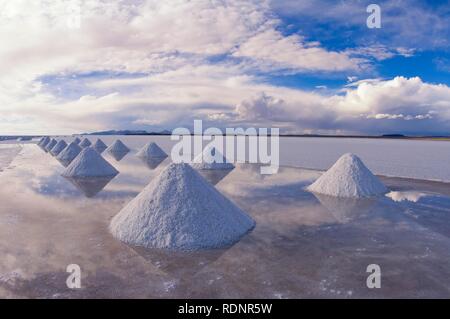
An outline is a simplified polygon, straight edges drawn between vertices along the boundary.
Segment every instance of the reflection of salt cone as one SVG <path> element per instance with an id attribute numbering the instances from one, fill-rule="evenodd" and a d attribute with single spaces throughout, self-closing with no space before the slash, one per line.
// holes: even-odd
<path id="1" fill-rule="evenodd" d="M 107 149 L 107 147 L 105 143 L 100 139 L 97 139 L 93 146 L 94 149 L 100 154 Z"/>
<path id="2" fill-rule="evenodd" d="M 130 151 L 120 152 L 113 152 L 111 151 L 109 152 L 112 157 L 118 162 L 122 160 L 128 153 Z"/>
<path id="3" fill-rule="evenodd" d="M 91 198 L 98 194 L 98 193 L 104 189 L 104 187 L 115 177 L 105 177 L 87 178 L 65 177 L 71 183 L 87 197 Z"/>
<path id="4" fill-rule="evenodd" d="M 88 140 L 90 139 L 84 138 L 79 144 L 80 147 L 85 148 L 91 146 L 91 142 Z"/>
<path id="5" fill-rule="evenodd" d="M 169 275 L 180 278 L 189 278 L 217 260 L 228 250 L 226 249 L 216 249 L 204 251 L 193 251 L 189 252 L 171 251 L 166 251 L 158 249 L 150 249 L 134 246 L 132 248 L 142 257 L 156 267 Z"/>
<path id="6" fill-rule="evenodd" d="M 369 198 L 340 198 L 333 196 L 325 195 L 321 194 L 313 193 L 318 200 L 333 216 L 339 223 L 347 223 L 356 218 L 368 212 L 375 203 L 377 199 Z"/>
<path id="7" fill-rule="evenodd" d="M 106 151 L 111 154 L 113 158 L 117 161 L 121 161 L 128 153 L 130 150 L 123 142 L 118 139 L 107 148 Z"/>
<path id="8" fill-rule="evenodd" d="M 212 170 L 198 170 L 199 173 L 209 182 L 213 185 L 217 184 L 229 174 L 233 169 L 234 168 L 230 169 Z"/>
<path id="9" fill-rule="evenodd" d="M 152 170 L 156 169 L 167 157 L 137 157 L 144 163 L 145 163 L 148 168 Z"/>

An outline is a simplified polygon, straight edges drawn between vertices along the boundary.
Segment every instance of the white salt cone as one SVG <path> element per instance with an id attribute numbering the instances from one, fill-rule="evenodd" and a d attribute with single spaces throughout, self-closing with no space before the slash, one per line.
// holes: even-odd
<path id="1" fill-rule="evenodd" d="M 176 164 L 172 163 L 162 171 L 160 175 L 151 181 L 140 194 L 125 206 L 111 221 L 110 230 L 115 237 L 126 243 L 138 246 L 175 250 L 194 250 L 229 246 L 236 242 L 256 225 L 253 219 L 220 193 L 215 187 L 210 184 L 197 172 L 187 164 Z"/>

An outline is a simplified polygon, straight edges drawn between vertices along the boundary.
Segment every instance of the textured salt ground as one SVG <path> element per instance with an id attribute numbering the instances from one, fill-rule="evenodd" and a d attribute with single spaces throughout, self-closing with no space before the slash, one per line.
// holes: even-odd
<path id="1" fill-rule="evenodd" d="M 450 257 L 449 244 L 450 223 L 447 217 L 450 213 L 450 200 L 438 197 L 434 200 L 416 203 L 404 202 L 400 205 L 386 198 L 344 224 L 337 222 L 329 211 L 312 194 L 301 190 L 319 176 L 320 172 L 281 167 L 279 175 L 263 177 L 259 173 L 259 166 L 240 165 L 223 181 L 217 187 L 258 221 L 255 230 L 231 248 L 218 251 L 213 254 L 164 255 L 151 250 L 139 251 L 117 241 L 108 233 L 109 221 L 143 186 L 158 173 L 149 170 L 134 156 L 126 158 L 120 165 L 121 172 L 99 196 L 88 200 L 74 192 L 72 185 L 60 177 L 61 165 L 34 146 L 26 146 L 14 161 L 14 169 L 3 172 L 0 193 L 0 297 L 39 298 L 311 298 L 449 298 Z M 445 184 L 383 178 L 383 182 L 393 190 L 447 192 L 449 186 Z M 74 260 L 83 267 L 83 290 L 68 290 L 65 281 L 67 277 L 66 266 Z M 379 261 L 383 270 L 382 289 L 367 289 L 365 283 L 367 276 L 365 268 L 375 260 Z"/>

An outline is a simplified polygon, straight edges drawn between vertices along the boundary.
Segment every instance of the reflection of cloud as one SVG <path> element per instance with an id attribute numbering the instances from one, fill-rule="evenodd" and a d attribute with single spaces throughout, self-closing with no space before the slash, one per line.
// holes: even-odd
<path id="1" fill-rule="evenodd" d="M 429 196 L 426 194 L 421 192 L 413 191 L 405 191 L 401 192 L 397 191 L 392 191 L 385 195 L 394 201 L 397 202 L 408 201 L 416 203 L 417 202 L 423 197 Z"/>

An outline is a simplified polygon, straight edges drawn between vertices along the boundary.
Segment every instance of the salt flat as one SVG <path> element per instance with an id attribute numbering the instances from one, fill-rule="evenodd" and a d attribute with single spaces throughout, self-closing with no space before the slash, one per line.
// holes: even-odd
<path id="1" fill-rule="evenodd" d="M 346 153 L 353 153 L 359 156 L 372 172 L 379 175 L 450 182 L 450 141 L 408 140 L 382 139 L 347 138 L 280 137 L 280 165 L 320 170 L 326 170 L 333 165 L 340 156 Z M 170 141 L 170 136 L 88 136 L 92 144 L 99 137 L 109 146 L 119 137 L 126 145 L 139 150 L 149 141 L 155 142 L 170 156 L 171 147 L 176 142 Z M 73 138 L 69 137 L 69 141 Z"/>
<path id="2" fill-rule="evenodd" d="M 0 297 L 73 298 L 77 297 L 194 298 L 297 298 L 323 297 L 327 298 L 382 297 L 450 297 L 450 200 L 447 184 L 383 177 L 383 182 L 396 192 L 395 196 L 368 200 L 337 200 L 331 197 L 312 195 L 303 188 L 319 177 L 321 172 L 282 166 L 279 174 L 264 177 L 256 165 L 240 164 L 216 185 L 217 189 L 256 221 L 256 228 L 234 245 L 225 249 L 186 253 L 166 253 L 162 251 L 129 246 L 113 238 L 108 229 L 110 220 L 170 162 L 168 158 L 152 171 L 134 155 L 145 139 L 130 139 L 124 142 L 133 150 L 118 163 L 112 156 L 104 155 L 120 172 L 95 197 L 87 198 L 84 193 L 91 185 L 84 184 L 74 185 L 59 175 L 65 169 L 57 160 L 34 145 L 26 145 L 13 161 L 11 169 L 0 172 L 0 280 Z M 66 286 L 68 264 L 79 264 L 82 271 L 82 290 L 70 290 Z M 382 269 L 382 289 L 366 288 L 366 266 L 375 263 Z M 167 144 L 157 142 L 167 151 Z"/>

